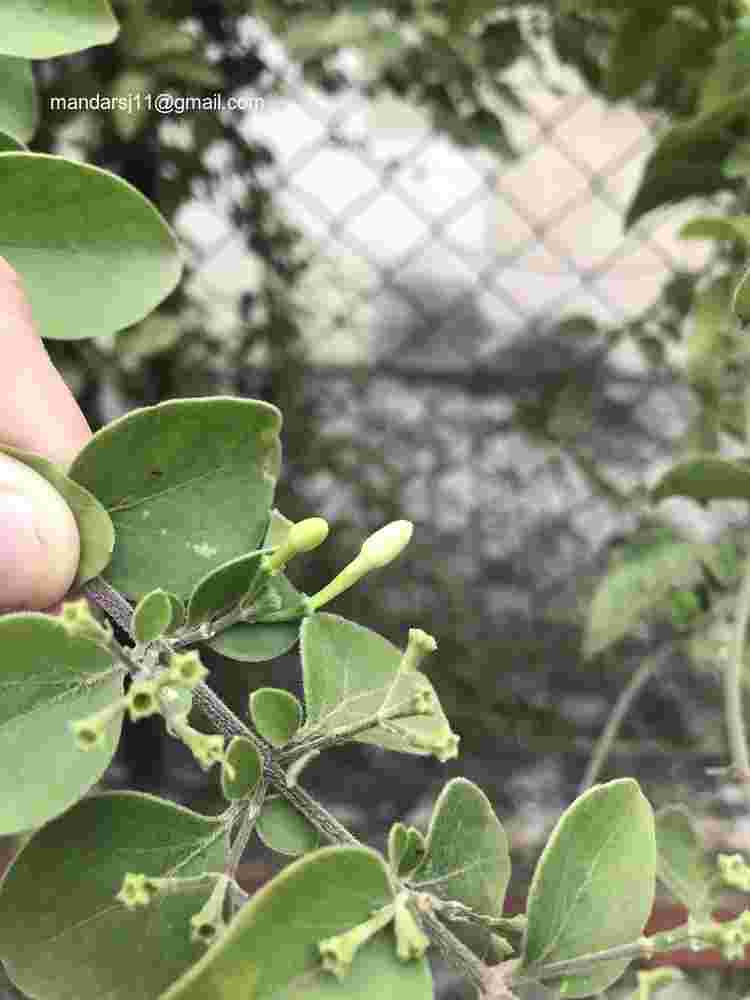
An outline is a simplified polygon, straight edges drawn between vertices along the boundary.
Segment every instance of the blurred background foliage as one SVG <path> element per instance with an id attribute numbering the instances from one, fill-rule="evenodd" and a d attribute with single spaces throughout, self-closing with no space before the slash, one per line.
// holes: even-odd
<path id="1" fill-rule="evenodd" d="M 241 298 L 230 328 L 213 329 L 204 303 L 191 296 L 189 279 L 150 319 L 114 339 L 47 343 L 50 354 L 74 390 L 94 429 L 123 410 L 178 396 L 228 393 L 264 398 L 284 411 L 285 467 L 276 503 L 292 519 L 308 515 L 321 473 L 351 504 L 337 513 L 332 540 L 298 571 L 296 583 L 312 593 L 351 557 L 364 533 L 401 514 L 411 469 L 387 447 L 333 432 L 320 424 L 320 393 L 308 370 L 301 299 L 315 251 L 284 214 L 273 178 L 274 151 L 247 133 L 242 112 L 165 115 L 50 110 L 50 98 L 139 91 L 231 95 L 280 92 L 284 84 L 245 29 L 248 15 L 262 23 L 315 89 L 335 95 L 355 85 L 336 57 L 345 49 L 362 53 L 365 77 L 355 82 L 372 98 L 387 92 L 421 109 L 437 131 L 464 148 L 484 147 L 508 164 L 522 156 L 505 126 L 505 115 L 525 109 L 524 93 L 508 77 L 519 61 L 531 61 L 544 81 L 546 66 L 540 43 L 585 80 L 592 93 L 613 104 L 626 100 L 659 121 L 659 139 L 623 222 L 628 227 L 655 208 L 711 196 L 722 219 L 745 214 L 747 198 L 750 32 L 741 0 L 677 2 L 553 0 L 538 3 L 416 0 L 411 2 L 248 0 L 119 0 L 113 4 L 124 26 L 116 44 L 37 64 L 42 121 L 31 149 L 74 155 L 115 172 L 133 183 L 173 222 L 194 197 L 220 197 L 261 278 Z M 475 592 L 454 565 L 454 553 L 439 548 L 428 527 L 419 533 L 402 565 L 340 598 L 335 609 L 403 643 L 407 628 L 417 624 L 438 636 L 440 650 L 429 670 L 468 751 L 490 738 L 496 748 L 589 748 L 601 716 L 582 732 L 581 717 L 559 709 L 565 692 L 591 696 L 619 689 L 645 648 L 642 634 L 588 665 L 581 660 L 582 612 L 607 558 L 607 549 L 576 585 L 577 607 L 519 627 L 474 613 Z M 718 450 L 727 436 L 742 446 L 746 438 L 742 406 L 745 346 L 726 320 L 733 278 L 743 272 L 750 230 L 741 226 L 710 230 L 716 246 L 707 275 L 675 273 L 647 313 L 617 327 L 582 317 L 544 333 L 530 330 L 528 348 L 512 363 L 532 373 L 533 390 L 519 395 L 509 419 L 523 440 L 567 457 L 593 489 L 622 513 L 626 532 L 649 521 L 639 491 L 624 491 L 603 475 L 586 439 L 592 420 L 613 418 L 614 410 L 597 412 L 591 388 L 603 391 L 609 354 L 627 341 L 641 352 L 652 370 L 688 386 L 697 413 L 681 449 Z M 630 738 L 700 747 L 700 738 L 661 691 L 635 712 Z M 147 784 L 157 769 L 153 749 L 136 766 L 136 783 Z M 555 369 L 536 379 L 536 367 L 553 342 L 560 360 Z M 715 699 L 715 685 L 696 673 L 696 697 Z M 226 694 L 237 703 L 240 689 L 212 662 Z M 499 560 L 491 569 L 497 580 L 511 583 L 515 569 Z M 461 337 L 483 323 L 479 314 L 462 321 Z M 472 385 L 480 396 L 493 394 L 478 373 Z M 435 286 L 419 294 L 438 297 Z"/>

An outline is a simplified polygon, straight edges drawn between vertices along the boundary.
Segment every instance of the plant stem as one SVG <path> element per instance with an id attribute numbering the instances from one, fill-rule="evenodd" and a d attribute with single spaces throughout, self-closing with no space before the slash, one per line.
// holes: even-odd
<path id="1" fill-rule="evenodd" d="M 288 786 L 286 772 L 276 758 L 274 749 L 243 723 L 205 682 L 200 682 L 193 691 L 194 701 L 223 735 L 230 737 L 241 734 L 256 746 L 264 762 L 264 778 L 328 840 L 333 843 L 363 846 L 339 821 L 298 785 Z M 485 966 L 434 914 L 430 908 L 419 908 L 420 918 L 432 940 L 441 950 L 449 962 L 477 988 L 482 988 Z M 122 596 L 100 577 L 84 587 L 84 593 L 105 611 L 132 638 L 131 624 L 132 608 Z M 230 856 L 230 864 L 237 864 L 246 844 L 245 831 L 248 837 L 256 816 L 249 823 L 247 815 Z M 174 647 L 166 640 L 162 640 L 159 645 L 170 653 Z M 137 669 L 137 661 L 133 660 L 132 667 Z"/>
<path id="2" fill-rule="evenodd" d="M 747 627 L 750 619 L 750 556 L 747 561 L 741 587 L 737 600 L 735 616 L 735 629 L 731 655 L 724 667 L 724 690 L 726 719 L 731 760 L 736 771 L 746 779 L 750 774 L 750 754 L 748 747 L 744 717 L 742 685 Z M 750 787 L 744 780 L 741 784 L 747 801 L 750 805 Z"/>
<path id="3" fill-rule="evenodd" d="M 234 879 L 243 855 L 254 829 L 265 799 L 267 787 L 265 778 L 261 778 L 241 816 L 241 824 L 233 842 L 225 870 L 226 874 Z"/>
<path id="4" fill-rule="evenodd" d="M 414 697 L 404 698 L 400 704 L 384 712 L 382 710 L 347 726 L 343 726 L 330 732 L 301 738 L 277 751 L 276 758 L 280 763 L 294 760 L 311 752 L 325 750 L 349 742 L 359 734 L 382 725 L 387 722 L 405 718 L 425 717 L 426 713 L 416 713 L 413 706 Z"/>
<path id="5" fill-rule="evenodd" d="M 646 658 L 619 695 L 605 726 L 595 746 L 586 770 L 578 789 L 578 795 L 582 794 L 596 782 L 617 738 L 621 724 L 642 689 L 648 681 L 671 655 L 674 648 L 670 645 L 665 649 Z"/>

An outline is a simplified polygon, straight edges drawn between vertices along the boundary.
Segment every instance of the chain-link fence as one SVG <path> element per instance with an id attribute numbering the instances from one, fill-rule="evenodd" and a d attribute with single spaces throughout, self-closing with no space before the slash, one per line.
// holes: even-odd
<path id="1" fill-rule="evenodd" d="M 690 404 L 627 349 L 613 354 L 549 332 L 564 317 L 586 316 L 605 324 L 622 324 L 643 313 L 675 271 L 698 271 L 706 260 L 705 245 L 677 238 L 684 211 L 647 219 L 625 234 L 622 220 L 659 124 L 625 105 L 609 105 L 589 93 L 574 74 L 554 65 L 548 52 L 545 78 L 527 65 L 512 81 L 527 108 L 509 118 L 508 130 L 518 155 L 515 161 L 456 147 L 426 126 L 417 113 L 393 102 L 372 104 L 352 86 L 342 96 L 326 97 L 306 86 L 280 56 L 262 108 L 247 116 L 247 133 L 275 148 L 274 186 L 291 219 L 304 231 L 316 256 L 301 289 L 310 357 L 308 387 L 320 406 L 324 428 L 333 435 L 363 438 L 384 455 L 403 513 L 417 521 L 435 562 L 444 561 L 461 581 L 460 600 L 471 606 L 474 636 L 493 634 L 508 613 L 529 623 L 554 585 L 568 581 L 621 520 L 576 464 L 519 430 L 518 405 L 532 408 L 546 394 L 555 393 L 581 409 L 575 436 L 580 451 L 594 458 L 614 481 L 633 483 L 646 465 L 667 454 L 684 427 Z M 195 226 L 214 234 L 197 262 L 193 291 L 212 305 L 214 320 L 221 326 L 223 304 L 234 317 L 236 299 L 252 282 L 240 237 L 215 203 L 196 212 Z M 331 515 L 358 507 L 357 495 L 324 477 L 310 485 L 311 497 Z M 442 600 L 429 586 L 412 610 L 416 615 Z"/>

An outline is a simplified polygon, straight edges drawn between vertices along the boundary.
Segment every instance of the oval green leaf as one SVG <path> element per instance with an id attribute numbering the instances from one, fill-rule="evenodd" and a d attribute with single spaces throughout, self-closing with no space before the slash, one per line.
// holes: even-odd
<path id="1" fill-rule="evenodd" d="M 260 688 L 251 693 L 249 702 L 250 714 L 253 722 L 261 736 L 274 746 L 279 747 L 289 742 L 295 735 L 300 727 L 303 717 L 302 706 L 296 697 L 286 690 L 273 688 Z"/>
<path id="2" fill-rule="evenodd" d="M 711 864 L 704 846 L 698 836 L 689 813 L 683 806 L 675 805 L 665 807 L 656 813 L 657 876 L 679 901 L 683 903 L 696 919 L 708 919 L 710 915 L 711 882 L 715 875 L 715 868 Z"/>
<path id="3" fill-rule="evenodd" d="M 402 822 L 397 822 L 392 826 L 388 836 L 387 849 L 389 862 L 393 871 L 397 876 L 404 877 L 410 873 L 423 858 L 426 850 L 425 837 L 414 827 L 406 827 Z"/>
<path id="4" fill-rule="evenodd" d="M 138 603 L 133 613 L 131 625 L 135 638 L 140 642 L 150 642 L 164 635 L 171 625 L 173 605 L 169 595 L 166 591 L 157 588 L 144 596 Z"/>
<path id="5" fill-rule="evenodd" d="M 80 538 L 80 549 L 79 564 L 73 587 L 79 587 L 100 574 L 110 562 L 115 542 L 114 526 L 106 510 L 96 497 L 78 483 L 68 477 L 61 468 L 41 456 L 19 450 L 0 443 L 0 451 L 26 465 L 49 482 L 62 496 L 75 518 Z"/>
<path id="6" fill-rule="evenodd" d="M 199 581 L 189 600 L 187 611 L 187 623 L 195 626 L 235 607 L 248 592 L 257 573 L 265 550 L 261 550 L 242 555 L 216 568 Z"/>
<path id="7" fill-rule="evenodd" d="M 589 605 L 583 648 L 584 656 L 589 659 L 621 639 L 644 620 L 653 609 L 674 587 L 690 585 L 702 579 L 702 558 L 704 547 L 699 543 L 683 540 L 669 531 L 658 531 L 628 546 L 622 558 L 600 582 Z"/>
<path id="8" fill-rule="evenodd" d="M 122 713 L 112 720 L 101 745 L 83 752 L 77 745 L 68 724 L 102 709 L 122 697 L 124 672 L 116 667 L 109 650 L 89 639 L 71 637 L 59 619 L 38 613 L 17 613 L 0 617 L 0 647 L 3 651 L 0 684 L 0 837 L 38 827 L 71 806 L 97 782 L 113 758 L 120 735 Z"/>
<path id="9" fill-rule="evenodd" d="M 28 0 L 4 0 L 0 10 L 0 52 L 13 56 L 21 56 L 33 59 L 44 59 L 81 50 L 93 46 L 111 43 L 118 36 L 118 25 L 107 0 L 45 0 L 31 4 Z"/>
<path id="10" fill-rule="evenodd" d="M 424 860 L 410 878 L 410 883 L 428 883 L 429 890 L 442 898 L 457 900 L 477 913 L 496 917 L 502 914 L 511 868 L 507 836 L 488 799 L 478 787 L 466 779 L 456 778 L 446 784 L 435 805 L 428 833 Z"/>
<path id="11" fill-rule="evenodd" d="M 226 799 L 233 801 L 241 799 L 251 795 L 258 783 L 263 773 L 263 764 L 258 751 L 250 740 L 240 735 L 232 739 L 226 751 L 226 760 L 234 769 L 235 773 L 234 777 L 230 777 L 225 764 L 222 765 L 221 779 L 222 791 Z"/>
<path id="12" fill-rule="evenodd" d="M 750 466 L 740 461 L 719 458 L 709 455 L 697 457 L 675 465 L 665 474 L 651 490 L 651 496 L 654 502 L 674 496 L 684 496 L 701 503 L 705 503 L 712 500 L 750 500 Z"/>
<path id="13" fill-rule="evenodd" d="M 330 973 L 323 971 L 318 951 L 318 941 L 344 932 L 370 919 L 372 910 L 393 901 L 387 869 L 378 855 L 366 848 L 339 846 L 326 848 L 295 862 L 252 897 L 223 936 L 189 972 L 169 989 L 159 1000 L 214 1000 L 239 996 L 246 1000 L 366 1000 L 393 998 L 400 1000 L 432 1000 L 431 974 L 425 958 L 404 962 L 397 958 L 392 928 L 385 928 L 359 949 L 344 983 L 340 982 Z"/>
<path id="14" fill-rule="evenodd" d="M 4 193 L 0 209 L 0 251 L 21 275 L 42 338 L 78 339 L 114 333 L 143 319 L 174 289 L 180 278 L 182 266 L 175 235 L 153 205 L 131 185 L 105 170 L 50 155 L 17 152 L 0 154 L 0 188 Z"/>
<path id="15" fill-rule="evenodd" d="M 90 490 L 110 512 L 117 536 L 113 557 L 104 576 L 114 587 L 137 601 L 157 584 L 185 601 L 209 571 L 258 547 L 266 526 L 280 461 L 279 431 L 282 417 L 276 408 L 260 401 L 220 397 L 170 401 L 131 412 L 96 433 L 73 462 L 69 475 Z"/>
<path id="16" fill-rule="evenodd" d="M 106 997 L 110 1000 L 153 1000 L 204 953 L 204 946 L 191 942 L 189 918 L 201 908 L 210 893 L 211 885 L 159 895 L 149 907 L 129 910 L 115 898 L 126 873 L 142 873 L 153 877 L 178 876 L 187 877 L 222 870 L 227 860 L 227 838 L 223 824 L 158 798 L 136 792 L 104 793 L 85 800 L 32 837 L 14 861 L 0 887 L 0 936 L 2 957 L 15 984 L 24 992 L 44 1000 L 77 1000 Z"/>
<path id="17" fill-rule="evenodd" d="M 227 658 L 241 662 L 265 662 L 278 657 L 289 651 L 299 640 L 299 622 L 292 623 L 264 623 L 250 624 L 242 623 L 232 626 L 207 643 L 209 647 Z"/>
<path id="18" fill-rule="evenodd" d="M 317 829 L 283 797 L 276 795 L 267 798 L 256 824 L 256 831 L 262 842 L 270 849 L 289 856 L 299 856 L 322 846 L 325 841 Z"/>
<path id="19" fill-rule="evenodd" d="M 334 615 L 321 613 L 304 618 L 301 631 L 301 643 L 307 728 L 320 728 L 329 733 L 340 727 L 354 725 L 378 712 L 387 701 L 389 705 L 401 704 L 420 690 L 430 690 L 436 708 L 433 716 L 414 716 L 391 721 L 387 727 L 374 727 L 357 735 L 356 740 L 403 752 L 424 755 L 432 753 L 455 756 L 455 738 L 434 691 L 425 675 L 416 670 L 400 671 L 402 652 L 385 638 L 361 626 Z"/>
<path id="20" fill-rule="evenodd" d="M 656 870 L 656 840 L 652 808 L 633 779 L 621 779 L 591 788 L 568 808 L 557 823 L 538 862 L 528 897 L 527 914 L 528 922 L 523 942 L 522 965 L 531 972 L 545 964 L 570 959 L 638 940 L 652 909 Z M 621 976 L 629 960 L 618 960 L 601 964 L 594 972 L 565 978 L 560 985 L 561 994 L 571 998 L 589 996 L 600 992 Z"/>
<path id="21" fill-rule="evenodd" d="M 30 61 L 23 59 L 19 59 L 7 56 L 0 56 L 0 131 L 11 137 L 19 143 L 29 142 L 35 132 L 37 123 L 37 104 L 35 87 Z"/>
<path id="22" fill-rule="evenodd" d="M 182 627 L 186 619 L 186 607 L 182 600 L 173 593 L 166 591 L 168 597 L 171 605 L 171 617 L 168 631 L 173 632 Z"/>

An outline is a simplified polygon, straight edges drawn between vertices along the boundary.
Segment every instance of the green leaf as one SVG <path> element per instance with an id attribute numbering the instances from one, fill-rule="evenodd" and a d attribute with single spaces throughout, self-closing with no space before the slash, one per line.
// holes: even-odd
<path id="1" fill-rule="evenodd" d="M 268 581 L 265 593 L 274 592 L 279 602 L 278 610 L 260 616 L 257 622 L 239 623 L 223 631 L 207 644 L 223 656 L 242 662 L 262 662 L 279 657 L 290 650 L 299 640 L 300 620 L 305 612 L 304 597 L 291 583 L 283 573 L 278 573 Z M 292 523 L 274 510 L 263 543 L 265 552 L 282 543 Z M 286 617 L 292 611 L 296 620 L 275 622 L 276 617 Z"/>
<path id="2" fill-rule="evenodd" d="M 221 783 L 224 797 L 231 801 L 237 800 L 251 795 L 261 778 L 263 771 L 263 763 L 257 750 L 251 741 L 244 737 L 238 736 L 232 739 L 227 748 L 226 755 L 226 761 L 235 769 L 235 776 L 230 778 L 225 765 L 222 766 Z"/>
<path id="3" fill-rule="evenodd" d="M 168 631 L 173 632 L 182 627 L 186 619 L 186 610 L 185 605 L 181 599 L 171 592 L 166 592 L 171 605 L 171 616 Z"/>
<path id="4" fill-rule="evenodd" d="M 283 854 L 293 856 L 304 854 L 323 846 L 324 839 L 314 826 L 285 799 L 276 795 L 267 797 L 256 824 L 256 830 L 262 842 L 271 849 Z"/>
<path id="5" fill-rule="evenodd" d="M 227 658 L 241 662 L 265 662 L 278 657 L 289 651 L 298 642 L 300 630 L 299 622 L 287 623 L 240 623 L 232 626 L 218 635 L 207 643 L 209 647 Z"/>
<path id="6" fill-rule="evenodd" d="M 388 724 L 388 728 L 378 726 L 358 734 L 356 740 L 403 752 L 423 755 L 444 750 L 453 757 L 448 749 L 454 737 L 433 689 L 425 675 L 416 670 L 400 671 L 402 652 L 385 638 L 361 626 L 334 615 L 319 612 L 304 619 L 301 630 L 301 648 L 307 721 L 305 731 L 312 727 L 330 733 L 339 728 L 356 724 L 377 713 L 388 701 L 389 705 L 401 704 L 422 689 L 432 693 L 436 707 L 436 715 L 402 718 Z"/>
<path id="7" fill-rule="evenodd" d="M 731 309 L 733 282 L 731 276 L 721 276 L 695 296 L 692 312 L 692 329 L 685 340 L 686 355 L 685 360 L 685 369 L 689 379 L 693 384 L 710 387 L 716 385 L 728 360 L 732 345 L 730 333 L 735 321 Z"/>
<path id="8" fill-rule="evenodd" d="M 435 805 L 428 833 L 424 860 L 410 878 L 411 883 L 425 883 L 429 891 L 445 899 L 457 900 L 477 913 L 495 917 L 501 916 L 511 869 L 507 836 L 488 799 L 476 785 L 464 778 L 456 778 L 446 784 Z"/>
<path id="9" fill-rule="evenodd" d="M 690 196 L 709 195 L 732 185 L 722 170 L 722 162 L 736 143 L 729 127 L 736 120 L 747 113 L 750 96 L 749 86 L 692 119 L 678 124 L 666 132 L 649 158 L 639 187 L 627 211 L 625 222 L 628 227 L 654 208 L 681 201 Z"/>
<path id="10" fill-rule="evenodd" d="M 105 508 L 93 494 L 65 474 L 64 470 L 43 457 L 0 443 L 0 451 L 28 466 L 50 483 L 61 495 L 74 516 L 80 537 L 80 549 L 79 564 L 73 587 L 79 587 L 100 574 L 110 562 L 115 542 L 114 526 Z"/>
<path id="11" fill-rule="evenodd" d="M 32 137 L 36 129 L 38 113 L 36 95 L 31 65 L 28 60 L 4 56 L 0 56 L 0 130 L 21 143 L 28 142 Z"/>
<path id="12" fill-rule="evenodd" d="M 54 156 L 18 152 L 0 154 L 0 251 L 21 275 L 41 334 L 45 338 L 78 339 L 112 333 L 143 319 L 176 287 L 183 269 L 175 236 L 153 205 L 126 181 L 104 170 Z"/>
<path id="13" fill-rule="evenodd" d="M 302 722 L 303 716 L 302 706 L 296 697 L 286 690 L 273 688 L 259 688 L 250 695 L 250 714 L 253 722 L 261 736 L 274 746 L 279 747 L 285 745 L 295 736 Z"/>
<path id="14" fill-rule="evenodd" d="M 266 525 L 280 460 L 279 431 L 282 417 L 270 403 L 222 397 L 170 401 L 134 411 L 98 431 L 74 460 L 69 475 L 96 495 L 111 514 L 117 537 L 113 558 L 104 575 L 115 588 L 137 600 L 157 585 L 185 600 L 209 571 L 258 546 Z"/>
<path id="15" fill-rule="evenodd" d="M 189 624 L 194 625 L 211 619 L 234 608 L 248 592 L 259 569 L 265 550 L 259 550 L 235 558 L 213 570 L 199 581 L 190 597 L 187 610 L 187 620 Z"/>
<path id="16" fill-rule="evenodd" d="M 390 828 L 388 840 L 388 853 L 389 863 L 393 871 L 397 876 L 404 877 L 413 871 L 426 852 L 426 845 L 424 836 L 415 827 L 406 827 L 402 822 L 397 822 Z"/>
<path id="17" fill-rule="evenodd" d="M 166 633 L 171 624 L 173 604 L 168 593 L 163 590 L 157 588 L 144 596 L 138 603 L 133 613 L 132 620 L 132 628 L 135 638 L 140 642 L 149 642 L 160 637 Z"/>
<path id="18" fill-rule="evenodd" d="M 92 46 L 110 43 L 117 37 L 118 26 L 107 0 L 44 0 L 32 3 L 27 0 L 4 0 L 0 10 L 0 52 L 13 56 L 42 59 L 78 51 Z"/>
<path id="19" fill-rule="evenodd" d="M 652 501 L 656 502 L 674 496 L 685 496 L 703 504 L 712 500 L 750 500 L 750 467 L 742 462 L 725 459 L 709 455 L 697 457 L 675 465 L 665 474 L 651 490 Z"/>
<path id="20" fill-rule="evenodd" d="M 325 848 L 295 862 L 254 895 L 222 937 L 190 971 L 167 991 L 159 1000 L 211 1000 L 241 996 L 247 1000 L 373 1000 L 432 1000 L 432 981 L 426 959 L 402 961 L 396 957 L 392 928 L 383 929 L 357 951 L 350 971 L 343 983 L 322 969 L 317 942 L 346 931 L 370 919 L 372 910 L 393 901 L 387 869 L 378 855 L 366 848 L 338 846 Z"/>
<path id="21" fill-rule="evenodd" d="M 633 95 L 647 82 L 663 73 L 666 67 L 682 68 L 688 60 L 699 55 L 705 58 L 710 53 L 713 39 L 712 33 L 692 19 L 673 16 L 666 7 L 632 9 L 626 12 L 620 24 L 608 62 L 606 88 L 609 98 L 616 100 Z"/>
<path id="22" fill-rule="evenodd" d="M 24 145 L 12 137 L 3 132 L 0 132 L 0 153 L 21 151 L 25 151 Z"/>
<path id="23" fill-rule="evenodd" d="M 683 225 L 678 234 L 680 238 L 693 239 L 704 239 L 727 240 L 741 243 L 745 247 L 750 246 L 750 214 L 724 217 L 698 217 Z"/>
<path id="24" fill-rule="evenodd" d="M 159 895 L 148 908 L 131 910 L 115 899 L 126 873 L 142 873 L 152 877 L 191 876 L 223 869 L 227 859 L 227 839 L 222 823 L 146 794 L 120 792 L 102 794 L 85 800 L 33 836 L 13 862 L 0 888 L 0 950 L 11 978 L 22 991 L 45 1000 L 77 1000 L 103 998 L 110 1000 L 153 1000 L 203 954 L 203 945 L 191 943 L 189 917 L 200 909 L 210 893 L 210 886 Z"/>
<path id="25" fill-rule="evenodd" d="M 689 812 L 681 806 L 674 805 L 662 808 L 656 815 L 657 877 L 691 913 L 697 920 L 710 918 L 710 882 L 715 873 L 705 849 L 696 832 Z"/>
<path id="26" fill-rule="evenodd" d="M 108 726 L 103 744 L 86 751 L 79 749 L 68 723 L 107 707 L 123 695 L 123 671 L 115 667 L 111 653 L 101 645 L 89 639 L 70 636 L 59 619 L 38 613 L 15 613 L 0 617 L 0 647 L 3 651 L 0 681 L 0 837 L 39 826 L 75 803 L 98 781 L 113 757 L 119 739 L 122 716 L 121 712 Z"/>
<path id="27" fill-rule="evenodd" d="M 528 922 L 523 942 L 522 965 L 533 974 L 534 968 L 632 942 L 639 939 L 651 911 L 655 891 L 656 845 L 653 812 L 633 779 L 621 779 L 591 788 L 576 800 L 562 815 L 549 839 L 536 868 L 528 898 L 527 913 Z M 604 963 L 592 973 L 566 977 L 560 984 L 560 993 L 570 998 L 590 996 L 603 990 L 621 976 L 629 960 L 618 960 Z"/>
<path id="28" fill-rule="evenodd" d="M 589 607 L 583 646 L 583 657 L 590 658 L 617 642 L 635 628 L 674 587 L 690 584 L 702 578 L 701 559 L 703 548 L 701 544 L 682 539 L 668 531 L 661 531 L 627 548 L 627 556 L 610 568 L 597 587 Z"/>

